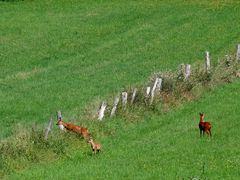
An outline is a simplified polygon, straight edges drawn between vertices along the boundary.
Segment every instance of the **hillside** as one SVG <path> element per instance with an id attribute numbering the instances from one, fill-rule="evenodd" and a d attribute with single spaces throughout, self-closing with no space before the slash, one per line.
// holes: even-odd
<path id="1" fill-rule="evenodd" d="M 239 164 L 237 139 L 238 135 L 238 104 L 240 82 L 236 80 L 224 86 L 210 87 L 213 91 L 190 103 L 185 103 L 178 106 L 165 113 L 156 111 L 138 109 L 135 114 L 131 112 L 103 122 L 91 121 L 100 101 L 113 96 L 126 88 L 145 84 L 151 74 L 155 72 L 170 70 L 174 72 L 180 63 L 199 64 L 203 62 L 205 50 L 210 51 L 211 60 L 214 65 L 227 54 L 234 54 L 236 45 L 240 42 L 239 24 L 240 10 L 240 3 L 234 0 L 224 1 L 217 0 L 207 1 L 188 1 L 174 0 L 170 2 L 165 0 L 159 1 L 86 1 L 80 0 L 38 1 L 34 0 L 16 1 L 0 1 L 0 121 L 1 125 L 0 130 L 1 147 L 0 166 L 0 175 L 10 179 L 31 179 L 35 177 L 42 179 L 88 178 L 111 179 L 121 178 L 154 179 L 208 178 L 213 179 L 238 179 L 240 176 L 237 170 Z M 89 128 L 94 136 L 103 146 L 103 151 L 99 156 L 93 157 L 89 150 L 89 145 L 77 137 L 70 134 L 61 134 L 55 125 L 51 133 L 48 143 L 34 137 L 31 131 L 35 127 L 38 133 L 42 134 L 43 129 L 51 116 L 55 119 L 56 110 L 61 110 L 66 121 L 72 121 Z M 213 139 L 206 138 L 199 139 L 198 124 L 198 112 L 202 110 L 213 124 Z"/>
<path id="2" fill-rule="evenodd" d="M 240 99 L 239 89 L 240 85 L 239 79 L 236 83 L 229 84 L 215 90 L 196 101 L 183 106 L 183 107 L 173 110 L 165 115 L 161 116 L 157 114 L 147 113 L 142 117 L 141 122 L 127 127 L 119 124 L 115 135 L 110 138 L 101 139 L 104 149 L 102 153 L 95 157 L 89 155 L 89 148 L 85 147 L 83 152 L 79 151 L 63 160 L 55 163 L 38 165 L 34 166 L 29 169 L 10 177 L 13 179 L 17 178 L 30 179 L 36 177 L 40 179 L 67 179 L 65 178 L 77 179 L 80 177 L 84 179 L 120 179 L 124 178 L 131 179 L 188 179 L 192 178 L 203 179 L 239 179 L 240 176 L 238 168 L 240 164 L 239 150 L 240 146 L 238 142 L 240 134 L 239 129 L 240 124 L 239 119 L 239 103 L 235 100 Z M 199 135 L 198 123 L 199 119 L 198 114 L 199 110 L 205 112 L 207 120 L 212 122 L 213 126 L 213 137 L 210 139 L 206 137 L 201 139 Z M 122 119 L 116 119 L 115 124 Z"/>
<path id="3" fill-rule="evenodd" d="M 148 2 L 126 1 L 117 2 L 109 1 L 93 1 L 89 2 L 72 0 L 66 2 L 62 0 L 57 3 L 53 1 L 32 1 L 0 2 L 0 9 L 1 13 L 0 22 L 1 43 L 0 50 L 0 84 L 0 121 L 2 125 L 0 129 L 0 137 L 5 137 L 11 134 L 16 124 L 27 123 L 31 126 L 32 122 L 41 123 L 46 122 L 59 109 L 63 111 L 67 119 L 79 119 L 84 109 L 89 103 L 97 101 L 98 97 L 103 97 L 118 91 L 127 86 L 142 83 L 152 72 L 168 69 L 174 69 L 181 63 L 191 63 L 202 60 L 204 51 L 209 50 L 214 61 L 223 56 L 239 42 L 239 26 L 240 6 L 238 1 L 202 1 L 198 3 L 193 1 L 188 2 L 182 1 L 152 1 Z"/>

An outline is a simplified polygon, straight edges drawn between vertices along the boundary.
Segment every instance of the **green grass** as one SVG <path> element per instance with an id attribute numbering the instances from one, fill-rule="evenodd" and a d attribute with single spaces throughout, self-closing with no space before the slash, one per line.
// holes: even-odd
<path id="1" fill-rule="evenodd" d="M 205 179 L 240 179 L 240 174 L 238 168 L 240 164 L 239 150 L 240 146 L 238 142 L 238 138 L 240 134 L 238 128 L 240 124 L 239 119 L 239 103 L 235 100 L 240 98 L 240 94 L 236 91 L 240 86 L 240 80 L 232 84 L 223 86 L 213 91 L 196 101 L 185 105 L 181 108 L 176 109 L 164 115 L 159 116 L 159 114 L 147 113 L 138 120 L 138 123 L 128 123 L 127 127 L 118 122 L 124 119 L 116 119 L 112 122 L 103 122 L 105 125 L 111 123 L 111 129 L 114 125 L 119 127 L 114 136 L 102 139 L 103 150 L 102 153 L 96 156 L 91 156 L 90 149 L 86 146 L 83 151 L 79 151 L 63 160 L 48 164 L 36 165 L 23 172 L 10 176 L 10 179 L 30 179 L 34 178 L 43 179 L 67 179 L 65 178 L 77 179 L 80 177 L 84 179 L 121 179 L 125 178 L 130 179 L 188 179 L 192 178 Z M 213 123 L 213 138 L 200 138 L 198 126 L 199 117 L 198 112 L 200 111 L 205 112 L 205 118 Z"/>
<path id="2" fill-rule="evenodd" d="M 72 0 L 68 1 L 32 1 L 0 2 L 1 15 L 0 20 L 0 68 L 0 106 L 1 138 L 11 135 L 12 128 L 18 123 L 46 122 L 49 117 L 54 115 L 56 110 L 62 110 L 64 115 L 67 119 L 79 119 L 85 107 L 91 102 L 95 102 L 98 97 L 104 97 L 120 90 L 125 86 L 137 84 L 144 81 L 153 72 L 165 69 L 175 69 L 181 62 L 192 63 L 202 60 L 204 51 L 209 50 L 214 61 L 221 57 L 239 42 L 239 27 L 238 18 L 240 14 L 240 4 L 236 1 L 211 1 L 203 1 L 199 3 L 192 1 L 187 2 L 179 1 L 140 1 L 123 1 L 119 2 L 109 1 L 90 1 L 90 2 Z"/>
<path id="3" fill-rule="evenodd" d="M 193 177 L 216 179 L 222 178 L 229 179 L 236 179 L 240 177 L 236 169 L 239 164 L 237 139 L 238 135 L 237 127 L 238 123 L 237 118 L 239 104 L 236 100 L 240 96 L 236 93 L 240 82 L 216 90 L 200 100 L 172 111 L 165 115 L 149 112 L 140 112 L 136 115 L 129 114 L 130 117 L 119 117 L 112 121 L 107 121 L 101 124 L 94 122 L 86 122 L 85 112 L 90 106 L 130 85 L 143 84 L 152 73 L 160 70 L 175 69 L 181 63 L 198 63 L 203 61 L 204 50 L 209 50 L 214 63 L 227 53 L 232 52 L 236 44 L 240 42 L 239 33 L 240 2 L 232 0 L 223 1 L 186 1 L 174 0 L 170 2 L 165 0 L 159 1 L 79 1 L 75 0 L 63 1 L 31 1 L 0 2 L 0 124 L 0 139 L 4 141 L 6 137 L 13 135 L 17 136 L 21 129 L 28 127 L 35 122 L 41 127 L 58 110 L 62 110 L 64 119 L 68 121 L 77 120 L 79 124 L 89 125 L 92 132 L 103 145 L 104 149 L 102 154 L 96 157 L 92 157 L 86 144 L 82 146 L 82 141 L 75 148 L 80 146 L 79 150 L 73 149 L 68 150 L 69 155 L 61 157 L 57 161 L 56 154 L 40 151 L 43 157 L 41 163 L 26 164 L 33 167 L 14 175 L 9 178 L 29 178 L 33 177 L 46 178 L 63 178 L 71 177 L 77 180 L 79 176 L 92 179 L 96 176 L 100 178 L 138 178 L 158 178 L 173 179 Z M 198 138 L 197 122 L 198 111 L 204 111 L 214 124 L 214 136 L 212 140 Z M 57 136 L 52 143 L 53 148 L 65 147 L 64 142 L 57 142 L 58 132 L 55 127 L 52 134 Z M 49 164 L 45 163 L 47 159 L 51 160 Z M 55 141 L 60 146 L 54 146 Z M 225 98 L 226 93 L 231 96 Z M 76 141 L 71 139 L 70 144 Z M 230 118 L 232 123 L 228 123 Z"/>

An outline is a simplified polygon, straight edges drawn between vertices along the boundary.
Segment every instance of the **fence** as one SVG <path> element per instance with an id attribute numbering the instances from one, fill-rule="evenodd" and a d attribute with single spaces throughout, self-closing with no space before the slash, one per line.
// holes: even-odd
<path id="1" fill-rule="evenodd" d="M 129 92 L 133 95 L 129 101 L 128 96 L 128 92 L 126 91 L 120 93 L 115 99 L 112 107 L 113 108 L 109 107 L 111 109 L 110 118 L 117 114 L 116 113 L 119 107 L 120 98 L 121 96 L 121 108 L 126 111 L 127 106 L 133 106 L 138 92 L 139 93 L 141 92 L 136 88 L 134 88 L 132 92 Z M 162 82 L 163 83 L 165 79 L 161 77 L 156 77 L 156 78 L 152 86 L 148 86 L 144 89 L 146 89 L 144 97 L 145 99 L 146 105 L 150 105 L 154 102 L 155 96 L 160 94 L 162 86 Z M 181 75 L 184 82 L 188 81 L 192 74 L 191 73 L 191 65 L 189 64 L 181 64 L 180 67 L 179 75 L 177 77 L 179 78 Z M 210 55 L 209 51 L 205 51 L 204 61 L 204 74 L 208 75 L 209 74 L 211 73 L 211 69 L 212 69 L 210 61 Z M 98 120 L 102 121 L 104 118 L 107 105 L 107 101 L 103 101 L 98 112 Z M 236 61 L 240 62 L 240 43 L 237 47 L 236 57 Z M 230 66 L 231 60 L 230 56 L 226 54 L 225 62 L 227 66 Z M 237 72 L 236 75 L 238 78 L 238 74 L 240 78 L 240 72 Z"/>

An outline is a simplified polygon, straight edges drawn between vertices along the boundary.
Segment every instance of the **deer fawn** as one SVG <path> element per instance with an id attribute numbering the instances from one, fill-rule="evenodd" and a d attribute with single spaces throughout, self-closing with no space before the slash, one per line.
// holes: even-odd
<path id="1" fill-rule="evenodd" d="M 91 146 L 91 147 L 94 154 L 97 154 L 95 153 L 100 152 L 101 148 L 101 145 L 97 143 L 94 142 L 92 138 L 89 138 L 91 139 L 87 142 L 92 145 Z"/>
<path id="2" fill-rule="evenodd" d="M 200 137 L 206 133 L 211 136 L 211 130 L 212 126 L 210 122 L 204 122 L 204 114 L 203 113 L 199 113 L 200 117 L 199 127 L 200 131 Z"/>
<path id="3" fill-rule="evenodd" d="M 86 128 L 72 124 L 73 123 L 67 123 L 63 122 L 61 115 L 60 116 L 58 112 L 58 121 L 56 125 L 58 125 L 61 130 L 66 131 L 66 130 L 74 132 L 81 135 L 84 139 L 88 139 L 90 138 L 90 134 L 87 128 Z"/>

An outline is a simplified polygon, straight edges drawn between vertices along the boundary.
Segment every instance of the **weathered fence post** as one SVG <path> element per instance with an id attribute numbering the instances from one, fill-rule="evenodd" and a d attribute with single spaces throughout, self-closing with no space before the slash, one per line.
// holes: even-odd
<path id="1" fill-rule="evenodd" d="M 225 62 L 228 67 L 231 65 L 231 59 L 229 55 L 225 55 Z"/>
<path id="2" fill-rule="evenodd" d="M 110 117 L 113 117 L 115 114 L 117 107 L 117 106 L 119 102 L 119 97 L 116 97 L 114 102 L 113 107 L 111 111 Z"/>
<path id="3" fill-rule="evenodd" d="M 190 64 L 186 64 L 185 67 L 184 78 L 186 81 L 189 77 L 191 73 L 191 65 Z"/>
<path id="4" fill-rule="evenodd" d="M 133 95 L 132 93 L 131 105 L 132 105 L 134 101 L 136 96 L 137 88 L 134 88 Z"/>
<path id="5" fill-rule="evenodd" d="M 146 97 L 148 97 L 150 93 L 151 89 L 151 87 L 149 85 L 146 90 Z"/>
<path id="6" fill-rule="evenodd" d="M 105 101 L 103 101 L 100 108 L 98 115 L 98 120 L 102 121 L 104 117 L 104 113 L 106 109 L 107 105 Z"/>
<path id="7" fill-rule="evenodd" d="M 62 116 L 61 111 L 57 111 L 57 120 L 62 119 Z"/>
<path id="8" fill-rule="evenodd" d="M 122 105 L 124 108 L 125 110 L 127 103 L 128 93 L 126 92 L 122 92 Z"/>
<path id="9" fill-rule="evenodd" d="M 160 92 L 162 85 L 162 80 L 163 82 L 162 78 L 159 78 L 158 82 L 156 86 L 156 91 L 159 92 Z"/>
<path id="10" fill-rule="evenodd" d="M 183 63 L 178 66 L 177 76 L 178 80 L 184 80 L 185 74 L 185 66 Z"/>
<path id="11" fill-rule="evenodd" d="M 160 92 L 161 88 L 162 80 L 161 78 L 156 78 L 155 82 L 151 91 L 151 97 L 150 104 L 152 104 L 154 98 L 155 92 Z"/>
<path id="12" fill-rule="evenodd" d="M 238 44 L 237 47 L 236 60 L 240 60 L 240 44 Z"/>
<path id="13" fill-rule="evenodd" d="M 206 72 L 210 72 L 210 60 L 209 53 L 207 50 L 205 53 L 205 70 Z"/>
<path id="14" fill-rule="evenodd" d="M 45 130 L 45 135 L 44 138 L 46 142 L 48 139 L 48 135 L 51 130 L 52 126 L 52 118 L 51 118 L 48 123 L 48 125 Z"/>

